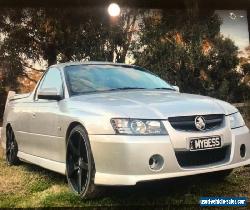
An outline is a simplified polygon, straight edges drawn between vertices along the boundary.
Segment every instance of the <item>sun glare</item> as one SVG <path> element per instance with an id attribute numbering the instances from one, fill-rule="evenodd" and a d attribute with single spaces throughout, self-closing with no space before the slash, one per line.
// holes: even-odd
<path id="1" fill-rule="evenodd" d="M 115 16 L 119 16 L 120 12 L 120 8 L 118 4 L 114 3 L 111 3 L 108 8 L 108 11 L 109 15 L 115 17 Z"/>

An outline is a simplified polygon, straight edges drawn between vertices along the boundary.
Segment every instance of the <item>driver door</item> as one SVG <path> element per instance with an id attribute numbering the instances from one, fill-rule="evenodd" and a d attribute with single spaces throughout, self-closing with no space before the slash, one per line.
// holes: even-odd
<path id="1" fill-rule="evenodd" d="M 36 92 L 32 106 L 32 115 L 31 124 L 32 140 L 33 142 L 31 150 L 32 154 L 44 158 L 60 162 L 63 162 L 65 158 L 63 154 L 64 154 L 65 146 L 64 144 L 65 142 L 61 132 L 60 122 L 60 118 L 61 114 L 60 105 L 63 99 L 59 101 L 51 99 L 38 99 L 39 91 L 44 89 L 51 88 L 55 88 L 63 95 L 63 82 L 60 71 L 56 68 L 50 68 L 44 77 Z"/>

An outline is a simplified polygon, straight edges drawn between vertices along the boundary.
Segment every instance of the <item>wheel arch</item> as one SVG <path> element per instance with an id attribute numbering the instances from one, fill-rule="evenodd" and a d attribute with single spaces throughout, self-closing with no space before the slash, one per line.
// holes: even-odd
<path id="1" fill-rule="evenodd" d="M 6 144 L 7 142 L 7 133 L 10 128 L 14 133 L 13 129 L 11 125 L 11 123 L 7 123 L 5 127 L 5 132 Z"/>
<path id="2" fill-rule="evenodd" d="M 81 122 L 77 121 L 74 121 L 70 123 L 68 127 L 66 133 L 65 142 L 65 146 L 67 149 L 68 139 L 68 138 L 72 129 L 77 126 L 81 126 L 85 131 L 88 139 L 89 145 L 91 152 L 92 157 L 94 162 L 94 166 L 95 168 L 95 163 L 93 154 L 91 146 L 91 144 L 88 137 L 88 133 L 85 127 Z"/>
<path id="3" fill-rule="evenodd" d="M 70 123 L 67 129 L 66 134 L 65 141 L 67 145 L 68 138 L 70 133 L 73 128 L 79 125 L 83 127 L 87 134 L 88 134 L 88 133 L 85 127 L 81 122 L 77 121 L 74 121 Z"/>
<path id="4" fill-rule="evenodd" d="M 11 124 L 9 123 L 7 123 L 5 127 L 5 135 L 4 133 L 5 137 L 4 135 L 5 140 L 4 145 L 5 143 L 5 149 L 7 149 L 7 134 L 9 129 L 13 130 Z"/>
<path id="5" fill-rule="evenodd" d="M 5 131 L 6 129 L 6 133 L 8 129 L 12 129 L 12 127 L 10 123 L 7 123 L 6 127 Z"/>

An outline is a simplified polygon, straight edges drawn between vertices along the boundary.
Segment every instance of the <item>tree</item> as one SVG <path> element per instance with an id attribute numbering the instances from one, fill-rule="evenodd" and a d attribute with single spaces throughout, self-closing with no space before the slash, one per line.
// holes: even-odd
<path id="1" fill-rule="evenodd" d="M 0 32 L 2 35 L 2 43 L 0 47 L 0 65 L 6 78 L 6 82 L 10 81 L 8 85 L 15 89 L 18 85 L 16 82 L 18 76 L 28 76 L 25 70 L 30 67 L 32 63 L 39 61 L 49 66 L 58 62 L 62 62 L 80 60 L 96 60 L 120 62 L 124 62 L 134 32 L 135 22 L 137 14 L 134 10 L 123 10 L 121 16 L 116 19 L 112 19 L 106 14 L 106 10 L 96 8 L 63 8 L 59 9 L 55 8 L 25 8 L 13 9 L 7 8 L 1 9 L 0 22 Z M 31 70 L 36 70 L 33 66 Z"/>
<path id="2" fill-rule="evenodd" d="M 121 62 L 125 62 L 125 58 L 128 52 L 135 26 L 135 22 L 137 15 L 136 11 L 130 9 L 122 10 L 120 17 L 111 19 L 103 8 L 39 8 L 0 8 L 0 15 L 0 89 L 0 117 L 2 112 L 6 98 L 6 93 L 9 89 L 18 90 L 20 86 L 18 78 L 25 77 L 34 82 L 37 81 L 31 77 L 30 71 L 34 71 L 43 72 L 46 67 L 59 62 L 73 61 L 80 60 L 93 60 Z M 33 65 L 37 63 L 45 68 L 43 69 L 38 69 Z"/>
<path id="3" fill-rule="evenodd" d="M 17 78 L 24 76 L 32 80 L 26 69 L 39 72 L 44 69 L 37 69 L 33 64 L 38 61 L 45 67 L 58 62 L 81 60 L 96 60 L 120 62 L 124 62 L 129 52 L 134 59 L 135 63 L 152 70 L 166 80 L 178 85 L 186 92 L 211 95 L 226 100 L 240 100 L 241 95 L 236 93 L 240 88 L 243 73 L 237 71 L 239 60 L 237 56 L 238 50 L 232 41 L 220 35 L 220 18 L 212 11 L 201 11 L 196 7 L 184 10 L 150 10 L 146 11 L 132 10 L 123 10 L 119 18 L 111 19 L 103 8 L 25 8 L 18 8 L 12 9 L 3 7 L 0 12 L 0 69 L 2 77 L 1 82 L 4 88 L 18 89 L 19 84 Z"/>
<path id="4" fill-rule="evenodd" d="M 226 100 L 235 100 L 235 91 L 240 86 L 241 74 L 237 72 L 237 67 L 239 63 L 238 55 L 238 49 L 231 40 L 220 35 L 220 27 L 221 21 L 214 11 L 201 11 L 194 7 L 193 9 L 179 10 L 157 11 L 157 13 L 150 13 L 142 18 L 140 25 L 140 39 L 134 43 L 136 49 L 135 56 L 136 63 L 150 69 L 165 79 L 173 84 L 177 84 L 185 92 L 195 93 L 209 95 Z"/>

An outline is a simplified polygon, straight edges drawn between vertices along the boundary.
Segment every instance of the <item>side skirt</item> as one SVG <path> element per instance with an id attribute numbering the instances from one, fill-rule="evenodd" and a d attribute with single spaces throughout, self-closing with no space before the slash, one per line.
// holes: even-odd
<path id="1" fill-rule="evenodd" d="M 42 167 L 58 173 L 65 175 L 66 168 L 66 164 L 62 162 L 59 162 L 47 159 L 32 155 L 19 151 L 17 156 L 21 159 L 28 162 Z"/>

